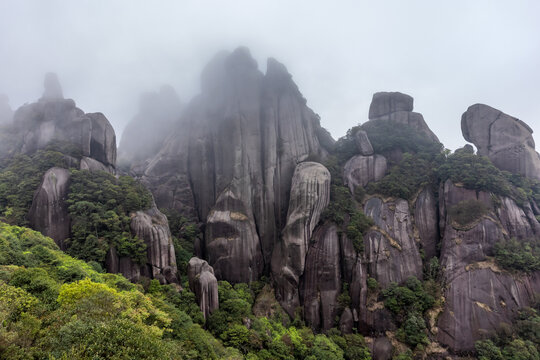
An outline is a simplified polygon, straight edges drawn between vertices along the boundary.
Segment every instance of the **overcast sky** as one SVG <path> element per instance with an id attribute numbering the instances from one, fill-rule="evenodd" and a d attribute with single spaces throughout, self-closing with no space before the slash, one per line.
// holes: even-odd
<path id="1" fill-rule="evenodd" d="M 85 112 L 103 112 L 112 123 L 119 137 L 125 125 L 137 112 L 139 93 L 156 90 L 163 84 L 172 84 L 185 103 L 198 92 L 200 72 L 207 61 L 220 49 L 232 50 L 240 45 L 248 46 L 264 73 L 267 57 L 274 57 L 285 64 L 313 110 L 321 115 L 323 125 L 336 138 L 344 135 L 348 128 L 366 121 L 372 94 L 378 91 L 402 91 L 415 98 L 415 111 L 421 112 L 431 128 L 448 148 L 455 149 L 465 143 L 460 131 L 460 117 L 469 105 L 480 102 L 488 104 L 523 120 L 540 134 L 540 1 L 503 0 L 403 1 L 253 1 L 136 1 L 132 0 L 50 1 L 0 0 L 0 92 L 8 95 L 13 108 L 41 97 L 44 72 L 52 71 L 58 74 L 66 97 L 73 98 Z"/>

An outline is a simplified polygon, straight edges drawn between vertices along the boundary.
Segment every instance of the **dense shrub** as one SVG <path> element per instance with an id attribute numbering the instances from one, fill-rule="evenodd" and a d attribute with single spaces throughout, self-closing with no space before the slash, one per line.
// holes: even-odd
<path id="1" fill-rule="evenodd" d="M 140 263 L 144 263 L 146 259 L 146 246 L 143 240 L 132 235 L 129 226 L 131 220 L 129 214 L 135 211 L 149 208 L 152 202 L 150 193 L 132 178 L 127 176 L 122 176 L 117 179 L 111 174 L 104 172 L 93 172 L 72 170 L 70 190 L 67 201 L 69 213 L 71 220 L 71 237 L 69 241 L 69 253 L 79 258 L 104 264 L 106 254 L 110 247 L 114 246 L 119 256 L 127 256 Z"/>
<path id="2" fill-rule="evenodd" d="M 517 239 L 503 240 L 495 244 L 494 250 L 497 263 L 505 269 L 526 272 L 528 273 L 540 270 L 540 239 L 536 238 L 537 239 L 523 240 L 518 241 Z"/>
<path id="3" fill-rule="evenodd" d="M 462 201 L 448 209 L 448 213 L 453 221 L 455 221 L 458 225 L 463 226 L 474 222 L 479 219 L 488 212 L 488 208 L 484 204 L 484 203 L 475 199 L 471 199 Z"/>

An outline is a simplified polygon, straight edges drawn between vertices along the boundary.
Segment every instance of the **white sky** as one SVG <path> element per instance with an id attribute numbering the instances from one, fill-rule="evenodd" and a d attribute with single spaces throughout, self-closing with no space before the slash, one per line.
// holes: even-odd
<path id="1" fill-rule="evenodd" d="M 372 94 L 377 91 L 402 91 L 415 97 L 415 111 L 421 112 L 431 128 L 448 148 L 454 149 L 465 144 L 460 127 L 461 114 L 472 104 L 479 102 L 493 106 L 528 123 L 536 132 L 540 131 L 540 0 L 466 0 L 440 1 L 427 0 L 361 1 L 299 1 L 283 0 L 261 1 L 248 0 L 238 1 L 144 1 L 126 0 L 50 1 L 0 0 L 0 92 L 9 95 L 13 109 L 41 97 L 44 72 L 52 71 L 58 74 L 66 97 L 73 98 L 85 112 L 104 112 L 115 128 L 119 139 L 125 125 L 137 112 L 140 92 L 156 90 L 164 83 L 173 85 L 185 103 L 198 92 L 200 72 L 208 60 L 220 49 L 232 50 L 240 45 L 248 46 L 264 72 L 267 57 L 274 57 L 286 65 L 312 109 L 321 115 L 323 125 L 336 138 L 344 135 L 347 129 L 366 120 Z"/>

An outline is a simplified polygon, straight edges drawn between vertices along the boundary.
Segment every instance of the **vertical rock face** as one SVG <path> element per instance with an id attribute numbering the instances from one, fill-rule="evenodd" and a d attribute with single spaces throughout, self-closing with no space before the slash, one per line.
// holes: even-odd
<path id="1" fill-rule="evenodd" d="M 287 222 L 282 235 L 281 244 L 275 248 L 272 261 L 272 269 L 276 283 L 276 296 L 287 313 L 292 316 L 295 310 L 300 304 L 298 290 L 300 278 L 304 272 L 307 252 L 309 248 L 309 241 L 322 213 L 328 204 L 330 196 L 330 173 L 323 165 L 312 162 L 304 162 L 297 165 L 293 176 Z"/>
<path id="2" fill-rule="evenodd" d="M 311 239 L 311 243 L 307 252 L 306 257 L 305 268 L 301 283 L 301 301 L 303 305 L 304 313 L 304 318 L 309 325 L 316 329 L 328 330 L 334 326 L 335 317 L 337 316 L 337 299 L 341 291 L 340 243 L 337 232 L 337 227 L 332 224 L 327 224 L 318 228 L 314 233 Z M 352 313 L 349 308 L 350 318 L 348 320 L 346 315 L 343 319 L 343 326 L 350 326 L 352 331 Z"/>
<path id="3" fill-rule="evenodd" d="M 44 92 L 42 97 L 40 100 L 46 101 L 49 100 L 55 100 L 64 99 L 63 94 L 61 86 L 57 76 L 55 73 L 46 73 L 44 81 Z"/>
<path id="4" fill-rule="evenodd" d="M 47 236 L 51 237 L 61 249 L 66 250 L 65 240 L 70 237 L 70 224 L 67 206 L 65 202 L 68 194 L 70 178 L 70 172 L 66 169 L 55 167 L 50 169 L 46 172 L 40 185 L 35 193 L 31 208 L 28 216 L 31 226 L 36 230 Z"/>
<path id="5" fill-rule="evenodd" d="M 422 263 L 418 247 L 414 239 L 408 202 L 402 199 L 386 202 L 375 196 L 366 202 L 364 209 L 365 214 L 373 219 L 376 228 L 371 230 L 364 236 L 365 248 L 365 255 L 369 272 L 384 289 L 392 282 L 403 283 L 410 275 L 422 279 Z"/>
<path id="6" fill-rule="evenodd" d="M 14 113 L 14 124 L 21 143 L 19 151 L 29 154 L 44 148 L 52 142 L 67 143 L 75 147 L 83 156 L 90 157 L 102 163 L 106 166 L 116 166 L 116 140 L 114 130 L 103 114 L 99 113 L 86 114 L 76 107 L 74 100 L 58 100 L 43 101 L 23 106 Z"/>
<path id="7" fill-rule="evenodd" d="M 387 169 L 387 162 L 384 156 L 376 154 L 370 156 L 356 155 L 347 161 L 344 167 L 344 174 L 343 174 L 345 185 L 347 185 L 352 193 L 354 193 L 354 189 L 358 186 L 364 187 L 370 182 L 377 181 L 383 178 Z"/>
<path id="8" fill-rule="evenodd" d="M 532 129 L 522 121 L 489 106 L 481 104 L 476 104 L 469 107 L 462 117 L 461 122 L 462 133 L 465 139 L 477 147 L 479 155 L 487 156 L 498 168 L 535 179 L 540 180 L 540 156 L 535 150 L 535 145 L 532 135 Z"/>
<path id="9" fill-rule="evenodd" d="M 269 59 L 265 76 L 258 70 L 256 62 L 245 48 L 240 48 L 231 53 L 219 53 L 205 69 L 201 78 L 201 93 L 186 108 L 174 134 L 169 137 L 159 152 L 149 163 L 142 177 L 154 193 L 158 206 L 176 209 L 188 216 L 209 224 L 209 230 L 205 235 L 205 256 L 213 267 L 218 278 L 234 282 L 245 281 L 247 273 L 253 280 L 258 277 L 263 267 L 269 268 L 272 251 L 285 222 L 292 176 L 297 163 L 308 158 L 323 158 L 327 153 L 319 141 L 319 135 L 327 143 L 317 115 L 306 106 L 306 102 L 284 66 L 273 59 Z M 236 245 L 226 244 L 225 238 L 217 230 L 222 227 L 227 229 L 249 250 L 235 251 Z M 226 214 L 237 211 L 248 219 L 244 220 L 229 219 Z M 220 256 L 224 245 L 227 256 Z M 239 269 L 238 263 L 248 267 Z M 249 259 L 238 258 L 247 255 Z"/>
<path id="10" fill-rule="evenodd" d="M 479 200 L 492 210 L 491 194 L 460 188 L 447 181 L 441 189 L 441 215 L 441 222 L 444 222 L 441 255 L 441 263 L 446 289 L 444 296 L 446 300 L 444 309 L 438 320 L 438 340 L 455 351 L 465 352 L 474 350 L 474 342 L 482 338 L 484 334 L 495 331 L 502 322 L 511 323 L 518 309 L 530 305 L 535 292 L 540 292 L 540 279 L 537 273 L 529 276 L 511 274 L 499 268 L 492 260 L 494 243 L 504 238 L 513 237 L 520 239 L 538 235 L 538 223 L 532 215 L 528 216 L 511 199 L 503 198 L 497 212 L 491 211 L 479 219 L 473 220 L 467 226 L 454 223 L 448 213 L 450 207 L 464 200 Z"/>
<path id="11" fill-rule="evenodd" d="M 212 312 L 219 308 L 218 288 L 218 284 L 212 267 L 205 261 L 196 257 L 192 257 L 189 262 L 187 270 L 188 274 L 189 288 L 196 294 L 197 301 L 206 320 Z"/>
<path id="12" fill-rule="evenodd" d="M 411 96 L 397 92 L 379 92 L 374 94 L 369 111 L 369 121 L 388 120 L 397 123 L 407 125 L 420 132 L 433 141 L 440 142 L 436 136 L 429 128 L 424 120 L 422 114 L 413 112 L 413 99 Z"/>
<path id="13" fill-rule="evenodd" d="M 182 104 L 174 88 L 168 85 L 163 85 L 158 92 L 149 92 L 141 95 L 139 105 L 139 112 L 128 124 L 123 132 L 118 151 L 119 153 L 119 162 L 125 162 L 131 164 L 133 169 L 138 170 L 140 166 L 138 164 L 154 157 L 159 151 L 164 139 L 169 135 L 174 128 L 175 121 L 179 119 L 182 109 Z"/>
<path id="14" fill-rule="evenodd" d="M 151 278 L 157 279 L 162 283 L 179 283 L 178 279 L 175 254 L 171 234 L 166 216 L 160 212 L 156 207 L 143 211 L 137 211 L 132 218 L 130 226 L 133 234 L 144 241 L 147 246 L 147 262 L 146 266 L 142 268 L 141 274 Z"/>
<path id="15" fill-rule="evenodd" d="M 414 217 L 416 227 L 418 230 L 419 237 L 427 260 L 437 255 L 437 246 L 439 239 L 439 231 L 437 201 L 432 191 L 426 188 L 420 192 L 415 202 Z"/>

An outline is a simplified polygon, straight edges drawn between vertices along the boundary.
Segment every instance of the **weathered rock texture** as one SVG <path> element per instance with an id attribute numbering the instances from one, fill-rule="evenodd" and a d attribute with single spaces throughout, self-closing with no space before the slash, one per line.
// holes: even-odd
<path id="1" fill-rule="evenodd" d="M 55 167 L 50 169 L 44 174 L 43 179 L 39 187 L 35 193 L 30 211 L 28 217 L 32 228 L 53 239 L 61 249 L 66 250 L 65 240 L 69 238 L 70 234 L 70 224 L 67 206 L 65 202 L 69 191 L 70 175 L 69 170 L 61 168 Z"/>
<path id="2" fill-rule="evenodd" d="M 334 326 L 334 322 L 337 315 L 338 308 L 337 299 L 341 291 L 340 243 L 337 232 L 337 227 L 332 224 L 328 224 L 317 229 L 311 238 L 311 243 L 306 255 L 305 267 L 301 283 L 301 295 L 305 319 L 308 324 L 317 329 L 328 330 Z M 342 317 L 342 325 L 347 328 L 350 325 L 352 331 L 352 313 L 349 308 L 350 317 Z"/>
<path id="3" fill-rule="evenodd" d="M 440 142 L 436 136 L 428 127 L 421 113 L 413 112 L 413 99 L 411 96 L 397 92 L 379 92 L 374 94 L 369 111 L 369 121 L 388 120 L 397 123 L 407 125 L 423 134 L 434 142 Z"/>
<path id="4" fill-rule="evenodd" d="M 357 155 L 348 160 L 344 166 L 344 182 L 349 188 L 352 194 L 354 190 L 357 186 L 365 187 L 370 182 L 377 181 L 383 178 L 387 169 L 387 162 L 384 156 L 377 154 L 372 156 Z"/>
<path id="5" fill-rule="evenodd" d="M 322 164 L 311 162 L 298 163 L 292 181 L 289 206 L 286 225 L 283 231 L 281 244 L 275 248 L 272 261 L 272 270 L 274 274 L 276 283 L 276 296 L 287 313 L 292 316 L 295 310 L 300 304 L 299 294 L 298 290 L 301 277 L 305 270 L 306 259 L 313 231 L 319 220 L 322 213 L 330 201 L 330 173 Z M 332 242 L 332 240 L 321 240 L 320 246 L 324 246 L 323 242 Z"/>
<path id="6" fill-rule="evenodd" d="M 14 113 L 14 124 L 20 137 L 20 146 L 18 150 L 26 154 L 30 154 L 53 143 L 69 144 L 83 156 L 91 157 L 107 166 L 116 166 L 116 140 L 114 130 L 103 114 L 99 113 L 86 114 L 75 106 L 75 102 L 70 99 L 59 99 L 55 100 L 44 100 L 23 106 Z"/>
<path id="7" fill-rule="evenodd" d="M 145 161 L 154 157 L 159 151 L 165 138 L 173 131 L 175 122 L 180 118 L 182 108 L 182 104 L 175 90 L 171 86 L 163 85 L 158 92 L 149 92 L 141 95 L 139 105 L 139 112 L 127 125 L 123 132 L 118 150 L 119 158 L 119 163 L 128 163 L 136 170 L 143 166 Z"/>
<path id="8" fill-rule="evenodd" d="M 539 235 L 538 229 L 539 225 L 533 215 L 529 216 L 510 199 L 503 198 L 497 212 L 492 210 L 486 215 L 465 226 L 456 224 L 448 214 L 447 209 L 463 200 L 479 200 L 492 209 L 491 194 L 460 188 L 448 181 L 440 188 L 441 214 L 447 214 L 441 217 L 441 230 L 443 234 L 441 254 L 441 262 L 446 289 L 444 296 L 446 300 L 444 310 L 438 318 L 438 340 L 454 351 L 465 352 L 473 350 L 475 341 L 496 330 L 502 322 L 511 323 L 518 309 L 530 305 L 535 293 L 540 292 L 540 277 L 537 273 L 529 276 L 511 274 L 498 268 L 492 258 L 494 244 L 501 239 L 511 237 L 521 239 Z"/>
<path id="9" fill-rule="evenodd" d="M 188 274 L 189 287 L 195 294 L 199 305 L 205 319 L 214 311 L 219 308 L 218 289 L 218 285 L 216 277 L 215 278 L 213 268 L 205 261 L 196 257 L 192 257 L 189 262 L 187 270 Z"/>
<path id="10" fill-rule="evenodd" d="M 364 209 L 365 214 L 373 219 L 375 227 L 364 236 L 365 248 L 365 257 L 370 276 L 374 277 L 383 288 L 387 287 L 391 282 L 402 283 L 411 276 L 422 279 L 422 262 L 413 232 L 411 215 L 407 201 L 402 199 L 392 200 L 385 202 L 380 198 L 374 197 L 366 202 Z"/>
<path id="11" fill-rule="evenodd" d="M 480 155 L 486 156 L 500 169 L 523 175 L 540 181 L 540 156 L 535 150 L 535 144 L 532 135 L 532 129 L 522 121 L 489 106 L 481 104 L 476 104 L 469 107 L 462 117 L 461 126 L 464 138 L 476 146 Z"/>
<path id="12" fill-rule="evenodd" d="M 311 158 L 316 159 L 323 158 L 327 152 L 320 143 L 331 143 L 327 133 L 320 127 L 318 116 L 306 106 L 306 102 L 284 66 L 275 60 L 269 59 L 265 76 L 257 68 L 257 64 L 245 47 L 232 52 L 218 54 L 205 69 L 201 78 L 201 93 L 186 108 L 177 126 L 177 130 L 164 144 L 160 151 L 149 163 L 142 177 L 152 190 L 159 207 L 176 209 L 186 216 L 209 224 L 209 231 L 205 232 L 204 255 L 213 267 L 217 278 L 236 282 L 258 279 L 263 268 L 269 268 L 273 248 L 285 223 L 293 172 L 298 162 Z M 227 229 L 225 237 L 219 232 L 220 228 Z M 235 213 L 242 215 L 235 219 Z M 232 237 L 235 241 L 225 241 Z"/>
<path id="13" fill-rule="evenodd" d="M 126 257 L 121 257 L 116 254 L 116 250 L 112 247 L 107 255 L 107 259 L 106 263 L 108 272 L 116 273 L 120 273 L 132 281 L 136 281 L 142 276 L 159 280 L 161 284 L 170 283 L 179 283 L 177 272 L 176 260 L 171 233 L 169 229 L 167 218 L 155 206 L 147 210 L 141 211 L 131 214 L 131 221 L 130 226 L 132 234 L 143 240 L 147 247 L 147 259 L 145 264 L 139 264 Z"/>

